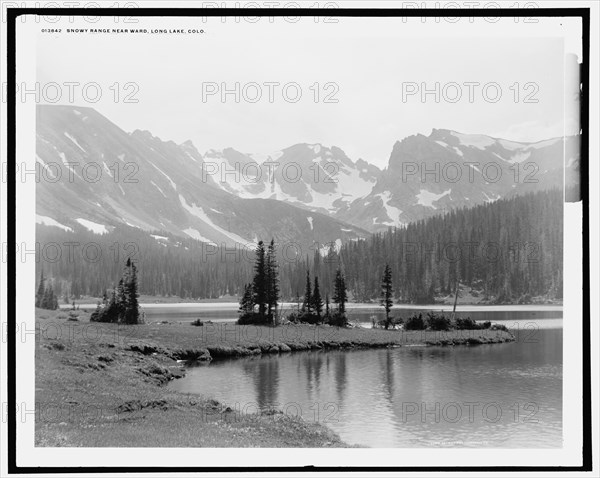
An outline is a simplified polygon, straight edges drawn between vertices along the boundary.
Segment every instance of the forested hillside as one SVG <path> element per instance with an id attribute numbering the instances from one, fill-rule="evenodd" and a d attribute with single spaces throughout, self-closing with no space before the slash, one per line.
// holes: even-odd
<path id="1" fill-rule="evenodd" d="M 435 295 L 452 293 L 457 280 L 482 292 L 485 298 L 499 303 L 520 301 L 527 302 L 530 297 L 543 296 L 562 299 L 563 222 L 563 199 L 561 190 L 550 190 L 454 211 L 400 228 L 374 235 L 368 240 L 347 244 L 342 248 L 341 255 L 349 286 L 358 300 L 376 297 L 379 293 L 380 279 L 385 263 L 389 263 L 392 269 L 396 298 L 409 302 L 431 303 Z"/>
<path id="2" fill-rule="evenodd" d="M 395 300 L 413 303 L 431 303 L 436 295 L 452 293 L 457 281 L 480 292 L 487 301 L 503 303 L 527 301 L 532 297 L 562 298 L 563 215 L 563 199 L 561 190 L 551 190 L 498 201 L 468 209 L 454 210 L 446 214 L 374 235 L 369 239 L 346 243 L 337 251 L 317 244 L 313 250 L 294 255 L 295 248 L 278 242 L 278 258 L 282 299 L 294 299 L 303 293 L 307 267 L 320 280 L 323 296 L 330 293 L 338 264 L 344 269 L 350 294 L 354 301 L 365 301 L 379 298 L 381 277 L 386 263 L 391 266 Z M 139 292 L 144 295 L 178 296 L 184 299 L 209 298 L 242 294 L 245 283 L 251 282 L 254 252 L 243 247 L 223 249 L 191 239 L 186 240 L 161 232 L 151 235 L 137 228 L 123 226 L 103 235 L 95 234 L 82 228 L 73 232 L 38 224 L 36 239 L 39 245 L 38 276 L 43 273 L 63 303 L 83 295 L 100 297 L 106 288 L 111 288 L 120 278 L 123 261 L 130 257 L 138 266 Z"/>

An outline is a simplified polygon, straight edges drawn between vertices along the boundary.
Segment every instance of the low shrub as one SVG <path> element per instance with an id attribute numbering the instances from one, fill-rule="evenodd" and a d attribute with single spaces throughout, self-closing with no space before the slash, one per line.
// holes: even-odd
<path id="1" fill-rule="evenodd" d="M 388 329 L 394 330 L 395 329 L 401 328 L 405 321 L 401 318 L 390 317 L 388 327 Z M 386 320 L 385 318 L 378 320 L 372 317 L 373 328 L 386 329 Z"/>
<path id="2" fill-rule="evenodd" d="M 493 330 L 499 330 L 508 332 L 508 328 L 505 325 L 501 324 L 495 323 L 491 325 L 490 329 Z"/>
<path id="3" fill-rule="evenodd" d="M 190 325 L 195 326 L 202 326 L 204 325 L 203 321 L 199 318 L 198 318 L 190 323 L 192 324 Z"/>
<path id="4" fill-rule="evenodd" d="M 246 313 L 240 316 L 237 321 L 237 325 L 271 325 L 271 318 L 266 315 L 262 315 L 258 313 L 254 312 L 249 312 L 251 313 Z"/>
<path id="5" fill-rule="evenodd" d="M 340 313 L 336 311 L 332 313 L 331 312 L 328 322 L 329 325 L 341 327 L 346 327 L 348 324 L 348 320 L 345 314 Z"/>
<path id="6" fill-rule="evenodd" d="M 436 331 L 445 331 L 450 330 L 451 326 L 451 322 L 449 318 L 442 314 L 437 314 L 433 312 L 428 312 L 426 321 L 428 329 Z"/>
<path id="7" fill-rule="evenodd" d="M 425 330 L 426 326 L 425 321 L 421 313 L 417 315 L 412 316 L 407 318 L 404 324 L 404 330 Z"/>
<path id="8" fill-rule="evenodd" d="M 314 324 L 319 324 L 323 322 L 323 318 L 316 315 L 318 314 L 304 312 L 292 312 L 286 317 L 288 321 L 295 323 Z"/>
<path id="9" fill-rule="evenodd" d="M 470 317 L 463 318 L 459 317 L 456 317 L 454 325 L 455 330 L 472 330 L 482 328 Z"/>

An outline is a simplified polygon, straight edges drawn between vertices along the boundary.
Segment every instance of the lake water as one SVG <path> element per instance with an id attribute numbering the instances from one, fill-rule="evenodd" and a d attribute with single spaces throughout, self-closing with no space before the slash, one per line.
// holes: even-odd
<path id="1" fill-rule="evenodd" d="M 562 312 L 552 310 L 536 311 L 480 311 L 460 314 L 478 319 L 506 323 L 518 337 L 515 343 L 473 346 L 443 347 L 409 347 L 348 351 L 314 351 L 213 362 L 209 365 L 190 367 L 186 377 L 171 383 L 172 389 L 214 398 L 230 406 L 237 415 L 275 408 L 289 415 L 299 415 L 305 420 L 323 423 L 335 431 L 348 443 L 376 447 L 475 447 L 498 448 L 541 448 L 562 446 L 562 318 Z M 354 310 L 358 320 L 369 320 L 372 310 Z"/>
<path id="2" fill-rule="evenodd" d="M 143 304 L 142 309 L 145 314 L 147 322 L 166 320 L 172 322 L 190 322 L 198 318 L 217 322 L 238 320 L 238 303 L 182 303 L 180 304 Z M 562 318 L 562 306 L 524 306 L 460 306 L 457 313 L 462 316 L 470 316 L 475 320 L 494 320 L 499 321 L 522 320 L 536 320 L 540 318 Z M 348 304 L 348 317 L 351 322 L 359 322 L 370 323 L 372 315 L 383 318 L 382 308 L 371 304 Z M 404 317 L 421 312 L 425 313 L 432 310 L 439 311 L 451 311 L 452 306 L 433 305 L 429 306 L 414 306 L 402 305 L 393 307 L 392 316 Z M 291 311 L 296 310 L 297 304 L 286 303 L 281 306 L 284 315 Z M 489 319 L 491 312 L 493 319 Z"/>

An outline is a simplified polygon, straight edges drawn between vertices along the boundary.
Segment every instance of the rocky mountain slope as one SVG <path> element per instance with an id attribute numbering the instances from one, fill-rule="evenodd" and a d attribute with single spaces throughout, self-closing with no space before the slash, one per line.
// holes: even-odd
<path id="1" fill-rule="evenodd" d="M 369 235 L 365 231 L 330 217 L 263 196 L 241 197 L 228 191 L 211 176 L 203 173 L 203 158 L 190 141 L 179 145 L 171 141 L 163 141 L 148 132 L 138 131 L 128 134 L 92 108 L 64 106 L 37 106 L 37 139 L 36 158 L 41 178 L 37 188 L 37 221 L 42 224 L 74 230 L 82 227 L 101 234 L 124 223 L 158 235 L 160 231 L 229 247 L 235 244 L 246 244 L 273 237 L 280 242 L 295 242 L 305 252 L 316 244 L 353 240 Z"/>
<path id="2" fill-rule="evenodd" d="M 467 135 L 448 130 L 434 130 L 429 136 L 419 135 L 411 136 L 395 143 L 390 156 L 388 166 L 382 173 L 370 193 L 338 211 L 335 217 L 372 231 L 377 231 L 393 226 L 398 226 L 443 213 L 455 208 L 470 207 L 504 198 L 563 185 L 563 163 L 567 185 L 577 183 L 579 159 L 579 137 L 556 138 L 536 143 L 521 143 L 479 135 Z"/>
<path id="3" fill-rule="evenodd" d="M 101 234 L 125 223 L 157 235 L 162 232 L 224 246 L 253 243 L 259 239 L 275 237 L 278 241 L 299 243 L 304 255 L 307 249 L 364 238 L 370 233 L 409 223 L 458 208 L 469 207 L 528 192 L 563 186 L 563 164 L 568 184 L 576 183 L 579 169 L 579 137 L 556 138 L 536 143 L 522 143 L 481 135 L 465 134 L 443 129 L 435 130 L 428 136 L 418 134 L 395 142 L 384 172 L 361 159 L 353 161 L 339 147 L 300 143 L 262 157 L 228 148 L 200 153 L 190 141 L 179 144 L 158 138 L 146 131 L 127 133 L 92 108 L 53 105 L 37 107 L 37 161 L 41 178 L 37 190 L 38 223 L 74 230 L 82 227 Z"/>

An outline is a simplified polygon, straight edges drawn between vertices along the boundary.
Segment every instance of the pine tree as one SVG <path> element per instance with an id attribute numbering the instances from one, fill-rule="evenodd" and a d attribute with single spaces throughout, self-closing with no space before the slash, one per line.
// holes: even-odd
<path id="1" fill-rule="evenodd" d="M 56 294 L 53 291 L 53 289 L 51 289 L 51 309 L 54 310 L 58 310 L 59 308 L 58 298 Z"/>
<path id="2" fill-rule="evenodd" d="M 52 301 L 51 294 L 50 296 L 51 290 L 49 286 L 45 288 L 44 293 L 40 307 L 43 309 L 50 309 Z"/>
<path id="3" fill-rule="evenodd" d="M 44 297 L 42 303 L 42 308 L 45 309 L 51 310 L 53 307 L 53 291 L 51 285 L 48 285 L 45 290 L 44 295 Z"/>
<path id="4" fill-rule="evenodd" d="M 116 306 L 113 310 L 117 315 L 115 322 L 124 322 L 127 308 L 127 301 L 125 288 L 124 283 L 124 278 L 120 278 L 115 295 L 115 302 Z M 114 320 L 110 320 L 111 322 Z"/>
<path id="5" fill-rule="evenodd" d="M 264 317 L 266 313 L 266 304 L 267 300 L 266 287 L 266 263 L 265 250 L 263 241 L 259 241 L 256 251 L 255 274 L 253 282 L 253 287 L 254 303 L 258 305 L 258 312 L 261 317 Z"/>
<path id="6" fill-rule="evenodd" d="M 317 316 L 320 322 L 323 308 L 323 301 L 320 292 L 318 277 L 314 277 L 314 286 L 312 296 L 312 305 L 313 309 Z"/>
<path id="7" fill-rule="evenodd" d="M 138 296 L 137 268 L 131 259 L 128 257 L 126 265 L 126 272 L 125 276 L 127 280 L 124 285 L 124 289 L 126 297 L 125 302 L 126 307 L 125 314 L 125 323 L 130 324 L 138 324 L 140 319 Z"/>
<path id="8" fill-rule="evenodd" d="M 308 314 L 312 314 L 312 304 L 313 306 L 312 298 L 312 294 L 310 277 L 310 273 L 307 269 L 306 274 L 306 282 L 305 289 L 304 298 L 302 306 L 302 311 Z"/>
<path id="9" fill-rule="evenodd" d="M 326 294 L 325 305 L 325 317 L 324 315 L 325 322 L 328 322 L 330 317 L 330 305 L 329 296 L 330 295 Z"/>
<path id="10" fill-rule="evenodd" d="M 334 284 L 334 293 L 333 300 L 337 307 L 337 312 L 339 321 L 341 322 L 345 321 L 345 305 L 347 301 L 347 292 L 346 288 L 345 279 L 340 268 L 337 268 Z"/>
<path id="11" fill-rule="evenodd" d="M 44 275 L 42 270 L 39 284 L 36 295 L 35 303 L 35 307 L 42 308 L 42 304 L 44 299 L 45 293 L 45 280 Z"/>
<path id="12" fill-rule="evenodd" d="M 253 297 L 252 284 L 247 284 L 244 288 L 244 293 L 240 301 L 240 305 L 239 310 L 240 315 L 243 315 L 252 313 L 254 309 L 254 301 Z"/>
<path id="13" fill-rule="evenodd" d="M 381 284 L 381 305 L 384 307 L 386 316 L 385 323 L 385 329 L 388 329 L 390 324 L 390 313 L 393 303 L 392 297 L 393 293 L 392 284 L 392 273 L 389 264 L 386 264 Z"/>
<path id="14" fill-rule="evenodd" d="M 279 295 L 278 265 L 276 259 L 276 251 L 274 239 L 272 239 L 267 249 L 266 264 L 266 291 L 267 313 L 269 320 L 273 322 L 273 314 L 276 310 L 278 305 Z"/>

